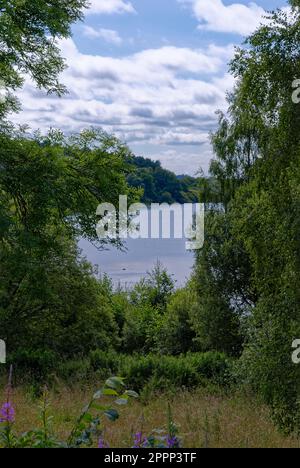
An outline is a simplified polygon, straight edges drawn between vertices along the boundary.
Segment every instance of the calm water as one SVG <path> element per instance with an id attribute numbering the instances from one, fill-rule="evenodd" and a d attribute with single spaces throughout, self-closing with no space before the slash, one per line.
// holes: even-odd
<path id="1" fill-rule="evenodd" d="M 100 252 L 92 245 L 86 241 L 81 241 L 80 246 L 83 250 L 84 255 L 88 258 L 89 261 L 98 266 L 101 273 L 108 273 L 116 286 L 120 283 L 124 286 L 130 287 L 146 275 L 147 271 L 151 270 L 158 259 L 167 269 L 177 282 L 177 286 L 182 286 L 190 276 L 194 260 L 194 254 L 185 250 L 185 240 L 169 239 L 171 240 L 159 239 L 143 239 L 133 240 L 131 239 L 126 242 L 127 249 L 126 253 L 113 249 L 106 251 Z"/>

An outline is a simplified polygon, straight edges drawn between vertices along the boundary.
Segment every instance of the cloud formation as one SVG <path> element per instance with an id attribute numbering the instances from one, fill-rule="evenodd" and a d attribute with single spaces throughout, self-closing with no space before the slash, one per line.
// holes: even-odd
<path id="1" fill-rule="evenodd" d="M 266 22 L 266 13 L 263 8 L 252 2 L 247 5 L 239 3 L 233 3 L 227 6 L 223 2 L 222 0 L 178 0 L 179 3 L 189 5 L 192 9 L 195 16 L 199 22 L 199 28 L 211 31 L 227 33 L 233 33 L 246 36 L 254 32 L 259 25 Z"/>
<path id="2" fill-rule="evenodd" d="M 123 41 L 118 32 L 114 30 L 102 28 L 98 29 L 96 29 L 90 26 L 85 25 L 84 27 L 83 25 L 83 35 L 91 39 L 103 39 L 105 42 L 116 45 L 121 45 Z"/>
<path id="3" fill-rule="evenodd" d="M 90 0 L 90 6 L 88 10 L 87 9 L 87 14 L 113 14 L 118 13 L 116 14 L 131 13 L 136 13 L 132 3 L 126 0 Z"/>
<path id="4" fill-rule="evenodd" d="M 30 122 L 31 128 L 45 131 L 51 127 L 60 128 L 66 132 L 77 131 L 89 126 L 97 126 L 114 133 L 134 149 L 151 147 L 154 153 L 164 155 L 169 163 L 172 148 L 178 152 L 178 162 L 184 153 L 190 152 L 193 156 L 189 165 L 176 163 L 173 157 L 174 170 L 186 166 L 186 172 L 194 173 L 199 167 L 202 149 L 207 153 L 210 132 L 216 127 L 215 109 L 219 108 L 226 109 L 225 91 L 231 88 L 233 83 L 232 78 L 224 72 L 225 66 L 233 53 L 233 46 L 219 47 L 212 45 L 204 49 L 181 48 L 170 46 L 146 50 L 120 58 L 84 54 L 79 51 L 72 39 L 61 41 L 62 55 L 66 58 L 69 67 L 62 76 L 62 80 L 69 90 L 69 94 L 62 98 L 47 95 L 36 89 L 31 82 L 27 81 L 21 95 L 24 111 L 14 119 L 19 123 Z M 199 156 L 198 164 L 195 156 L 198 152 Z"/>

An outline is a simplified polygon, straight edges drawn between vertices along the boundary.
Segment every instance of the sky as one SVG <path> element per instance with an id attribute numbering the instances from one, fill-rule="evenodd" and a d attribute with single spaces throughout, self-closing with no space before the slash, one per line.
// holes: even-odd
<path id="1" fill-rule="evenodd" d="M 118 136 L 135 154 L 161 161 L 162 166 L 179 174 L 195 175 L 201 167 L 206 174 L 213 155 L 210 143 L 210 133 L 217 128 L 217 109 L 226 110 L 226 92 L 233 88 L 234 81 L 228 72 L 228 64 L 234 53 L 234 47 L 243 43 L 245 37 L 253 32 L 264 19 L 266 10 L 286 7 L 286 0 L 259 0 L 255 3 L 241 0 L 237 4 L 231 0 L 90 0 L 91 4 L 83 22 L 74 25 L 72 38 L 60 41 L 59 45 L 69 68 L 61 75 L 61 81 L 68 87 L 68 94 L 62 98 L 50 96 L 36 89 L 33 83 L 27 80 L 20 94 L 23 106 L 22 112 L 13 118 L 16 123 L 29 124 L 32 129 L 46 131 L 50 128 L 60 128 L 67 133 L 79 131 L 90 126 L 99 127 Z"/>

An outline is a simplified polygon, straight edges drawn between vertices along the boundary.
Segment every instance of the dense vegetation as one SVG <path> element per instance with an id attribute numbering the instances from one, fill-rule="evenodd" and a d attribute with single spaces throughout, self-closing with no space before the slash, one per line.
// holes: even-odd
<path id="1" fill-rule="evenodd" d="M 127 179 L 130 186 L 143 189 L 143 193 L 141 201 L 146 204 L 157 203 L 186 203 L 197 202 L 199 198 L 199 193 L 201 182 L 205 179 L 192 177 L 187 175 L 177 176 L 170 171 L 164 169 L 159 161 L 154 161 L 140 157 L 131 157 L 128 162 L 133 165 L 132 170 Z"/>
<path id="2" fill-rule="evenodd" d="M 300 190 L 300 108 L 291 100 L 293 80 L 300 77 L 300 22 L 299 1 L 294 0 L 292 13 L 275 12 L 270 23 L 258 29 L 236 53 L 230 69 L 236 80 L 235 90 L 228 96 L 228 113 L 219 115 L 219 128 L 211 138 L 216 156 L 211 165 L 209 178 L 177 177 L 154 162 L 133 156 L 125 145 L 101 131 L 89 130 L 67 138 L 58 131 L 45 135 L 31 134 L 8 123 L 8 111 L 17 107 L 13 92 L 21 85 L 24 72 L 30 73 L 38 86 L 57 93 L 64 92 L 57 79 L 63 65 L 54 39 L 70 34 L 70 24 L 80 17 L 84 1 L 68 2 L 5 2 L 0 17 L 0 38 L 3 45 L 0 55 L 0 77 L 8 94 L 1 104 L 0 163 L 0 338 L 7 341 L 9 363 L 13 363 L 17 374 L 34 383 L 53 382 L 57 376 L 68 380 L 106 377 L 112 373 L 121 373 L 133 387 L 144 392 L 172 387 L 223 386 L 246 385 L 268 404 L 279 427 L 288 433 L 300 432 L 300 368 L 291 361 L 292 342 L 300 336 Z M 193 276 L 185 287 L 177 291 L 167 272 L 159 264 L 130 291 L 114 291 L 108 278 L 98 279 L 92 267 L 81 257 L 77 247 L 79 236 L 96 243 L 96 206 L 103 201 L 118 204 L 118 195 L 127 193 L 132 201 L 142 198 L 144 202 L 183 202 L 197 200 L 224 204 L 223 212 L 207 212 L 205 246 L 196 256 Z"/>

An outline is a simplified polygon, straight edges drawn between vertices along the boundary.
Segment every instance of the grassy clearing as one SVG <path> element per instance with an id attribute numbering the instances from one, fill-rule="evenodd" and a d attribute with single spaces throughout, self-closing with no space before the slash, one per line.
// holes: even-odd
<path id="1" fill-rule="evenodd" d="M 288 438 L 279 433 L 274 426 L 269 416 L 268 410 L 256 400 L 251 397 L 239 393 L 229 396 L 218 394 L 212 395 L 201 389 L 194 392 L 180 392 L 175 396 L 170 397 L 163 395 L 153 397 L 149 403 L 133 402 L 122 410 L 120 420 L 113 424 L 107 423 L 105 430 L 105 438 L 111 447 L 130 447 L 132 443 L 132 434 L 141 430 L 148 435 L 153 429 L 166 427 L 168 401 L 171 401 L 173 416 L 176 423 L 179 427 L 184 447 L 189 448 L 231 447 L 236 448 L 300 448 L 300 441 L 293 437 Z M 63 438 L 68 434 L 78 414 L 93 392 L 94 388 L 76 389 L 71 390 L 63 388 L 50 394 L 51 410 L 54 417 L 53 423 L 55 432 Z M 38 402 L 31 397 L 29 392 L 19 388 L 14 391 L 13 400 L 17 414 L 16 428 L 17 432 L 24 432 L 36 427 L 39 413 Z M 6 397 L 2 389 L 0 395 L 2 401 Z"/>

